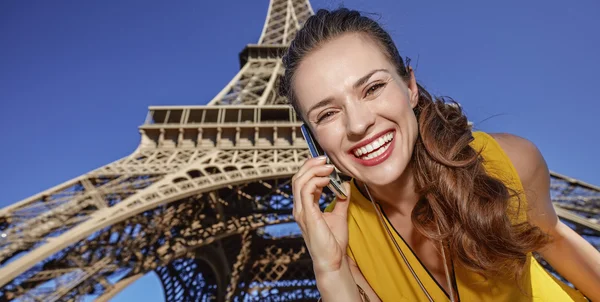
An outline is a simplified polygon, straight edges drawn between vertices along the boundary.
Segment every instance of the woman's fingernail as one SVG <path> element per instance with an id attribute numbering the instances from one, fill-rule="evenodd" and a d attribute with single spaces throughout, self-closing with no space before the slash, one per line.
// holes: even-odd
<path id="1" fill-rule="evenodd" d="M 325 167 L 330 168 L 334 168 L 334 165 L 330 164 L 326 164 Z"/>
<path id="2" fill-rule="evenodd" d="M 326 159 L 326 156 L 322 155 L 320 156 L 319 157 L 318 155 L 317 160 L 322 161 Z"/>

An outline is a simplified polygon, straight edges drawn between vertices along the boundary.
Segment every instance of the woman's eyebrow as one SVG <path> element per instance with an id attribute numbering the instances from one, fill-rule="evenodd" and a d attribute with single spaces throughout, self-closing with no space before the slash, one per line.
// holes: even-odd
<path id="1" fill-rule="evenodd" d="M 333 101 L 333 97 L 329 97 L 320 101 L 314 105 L 308 110 L 306 115 L 307 117 L 310 116 L 310 113 L 315 110 L 319 108 L 324 107 L 328 105 Z"/>
<path id="2" fill-rule="evenodd" d="M 378 72 L 384 72 L 388 73 L 390 72 L 386 69 L 376 69 L 374 70 L 373 70 L 364 76 L 357 80 L 353 86 L 354 90 L 355 89 L 359 87 L 369 80 L 371 76 Z"/>

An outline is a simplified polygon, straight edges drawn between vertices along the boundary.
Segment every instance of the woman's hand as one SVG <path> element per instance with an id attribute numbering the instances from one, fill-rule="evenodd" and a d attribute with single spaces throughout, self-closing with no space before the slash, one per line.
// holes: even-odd
<path id="1" fill-rule="evenodd" d="M 321 294 L 323 301 L 341 301 L 356 302 L 363 301 L 356 285 L 359 283 L 371 301 L 380 301 L 375 293 L 364 278 L 356 265 L 346 254 L 348 243 L 348 209 L 350 197 L 350 187 L 348 183 L 343 184 L 349 195 L 344 199 L 338 197 L 331 212 L 321 212 L 318 204 L 323 188 L 329 184 L 329 176 L 335 168 L 331 165 L 326 165 L 326 157 L 308 159 L 292 179 L 294 202 L 293 215 L 300 228 L 312 259 L 318 289 Z"/>
<path id="2" fill-rule="evenodd" d="M 313 262 L 314 271 L 316 276 L 339 270 L 345 260 L 346 250 L 348 243 L 348 227 L 347 218 L 350 195 L 345 199 L 338 199 L 332 212 L 322 213 L 318 204 L 323 189 L 329 182 L 329 176 L 334 169 L 333 165 L 327 165 L 325 156 L 308 159 L 292 179 L 292 183 L 294 198 L 293 215 L 300 228 Z M 347 192 L 351 192 L 348 183 L 344 183 Z"/>

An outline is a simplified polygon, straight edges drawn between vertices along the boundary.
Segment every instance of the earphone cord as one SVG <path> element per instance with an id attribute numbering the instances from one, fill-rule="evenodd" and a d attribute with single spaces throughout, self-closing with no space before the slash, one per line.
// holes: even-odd
<path id="1" fill-rule="evenodd" d="M 449 294 L 451 302 L 455 302 L 454 288 L 452 283 L 451 280 L 451 276 L 448 269 L 448 266 L 445 253 L 445 248 L 442 241 L 440 241 L 441 249 L 442 253 L 443 261 L 446 277 L 447 282 L 449 290 Z M 439 224 L 436 223 L 438 229 L 438 233 L 441 235 Z"/>
<path id="2" fill-rule="evenodd" d="M 384 220 L 381 212 L 379 208 L 376 204 L 366 184 L 364 184 L 365 189 L 372 204 L 377 214 L 380 221 L 396 248 L 404 262 L 415 279 L 425 295 L 430 302 L 434 301 L 433 299 L 408 261 L 405 255 L 395 239 L 392 234 Z M 445 255 L 444 247 L 442 243 L 442 254 L 446 277 L 448 284 L 450 292 L 450 301 L 454 302 L 454 293 L 452 285 L 450 280 L 450 276 Z M 438 224 L 438 231 L 441 235 L 440 229 Z"/>

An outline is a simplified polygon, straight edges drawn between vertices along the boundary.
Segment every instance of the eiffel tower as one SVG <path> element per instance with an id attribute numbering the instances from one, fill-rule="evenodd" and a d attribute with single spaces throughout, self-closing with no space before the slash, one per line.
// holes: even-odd
<path id="1" fill-rule="evenodd" d="M 240 70 L 218 95 L 205 106 L 150 106 L 145 123 L 139 127 L 141 138 L 138 148 L 130 155 L 0 210 L 0 300 L 68 301 L 90 299 L 106 301 L 147 273 L 155 271 L 162 283 L 166 301 L 315 300 L 318 296 L 310 258 L 291 216 L 292 202 L 290 179 L 309 154 L 299 129 L 300 122 L 284 98 L 277 96 L 278 77 L 283 73 L 280 57 L 299 28 L 313 12 L 308 0 L 271 0 L 259 43 L 247 45 L 240 54 Z M 552 197 L 559 216 L 599 249 L 600 245 L 600 188 L 552 172 Z M 321 201 L 322 207 L 332 200 L 331 194 L 325 194 Z"/>

